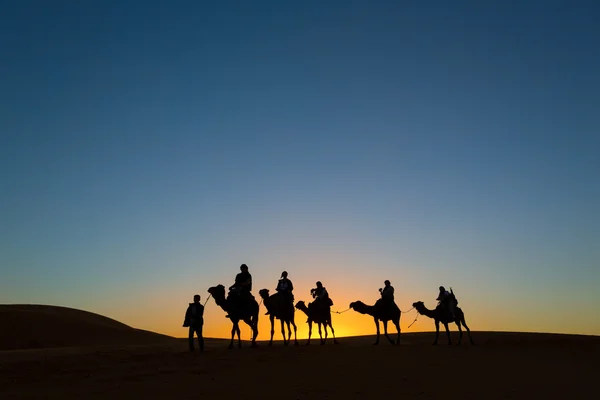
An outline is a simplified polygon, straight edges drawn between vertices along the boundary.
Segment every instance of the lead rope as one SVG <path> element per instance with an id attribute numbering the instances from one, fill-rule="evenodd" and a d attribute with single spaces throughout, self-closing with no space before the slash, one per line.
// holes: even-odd
<path id="1" fill-rule="evenodd" d="M 350 310 L 352 308 L 348 308 L 348 309 L 341 311 L 332 311 L 333 313 L 340 314 L 344 313 Z M 403 313 L 407 313 L 415 309 L 414 308 L 413 306 L 412 308 L 406 311 L 400 311 Z"/>
<path id="2" fill-rule="evenodd" d="M 407 329 L 411 329 L 410 328 L 417 320 L 419 315 L 417 312 L 417 315 L 414 320 L 408 327 Z"/>
<path id="3" fill-rule="evenodd" d="M 342 314 L 350 310 L 352 308 L 347 308 L 349 309 L 344 310 L 340 312 L 341 311 L 331 311 L 334 313 L 338 314 Z"/>
<path id="4" fill-rule="evenodd" d="M 209 295 L 204 303 L 204 305 L 205 307 L 207 303 L 210 298 L 211 298 L 212 294 L 209 294 Z"/>

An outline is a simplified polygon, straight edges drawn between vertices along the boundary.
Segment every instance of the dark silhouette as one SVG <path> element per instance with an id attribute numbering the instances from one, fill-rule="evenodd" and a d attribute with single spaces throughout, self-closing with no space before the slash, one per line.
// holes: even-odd
<path id="1" fill-rule="evenodd" d="M 327 326 L 329 326 L 332 333 L 334 344 L 340 344 L 335 337 L 334 329 L 331 320 L 331 314 L 329 306 L 323 307 L 307 307 L 304 301 L 300 301 L 294 306 L 298 309 L 304 312 L 308 317 L 307 321 L 309 328 L 309 332 L 306 345 L 309 346 L 312 332 L 312 324 L 313 322 L 317 323 L 320 339 L 320 344 L 324 345 L 328 336 Z M 325 338 L 322 337 L 321 325 L 323 325 L 325 332 Z"/>
<path id="2" fill-rule="evenodd" d="M 377 331 L 377 337 L 374 345 L 379 345 L 380 333 L 379 321 L 383 321 L 384 334 L 391 344 L 400 344 L 400 334 L 401 336 L 400 322 L 401 312 L 397 305 L 393 301 L 388 304 L 384 299 L 379 299 L 374 306 L 367 305 L 360 301 L 350 303 L 349 307 L 355 311 L 363 314 L 367 314 L 373 316 Z M 391 321 L 396 327 L 398 334 L 397 340 L 396 342 L 388 335 L 387 326 L 388 321 Z"/>
<path id="3" fill-rule="evenodd" d="M 251 327 L 253 333 L 252 340 L 252 347 L 257 347 L 256 340 L 258 333 L 258 323 L 259 305 L 251 294 L 243 298 L 237 294 L 230 293 L 225 298 L 225 287 L 220 284 L 216 286 L 209 288 L 208 291 L 212 296 L 217 304 L 228 314 L 227 317 L 231 319 L 233 325 L 231 333 L 231 341 L 228 349 L 233 348 L 234 335 L 237 331 L 238 343 L 238 347 L 241 347 L 241 343 L 239 321 L 241 320 Z"/>
<path id="4" fill-rule="evenodd" d="M 450 292 L 446 291 L 444 287 L 440 285 L 439 289 L 439 293 L 436 299 L 439 303 L 438 304 L 442 306 L 450 314 L 452 318 L 455 318 L 454 314 L 456 305 L 457 306 L 458 302 L 451 288 L 450 287 Z"/>
<path id="5" fill-rule="evenodd" d="M 184 320 L 183 327 L 189 327 L 189 349 L 191 352 L 195 351 L 194 344 L 194 334 L 196 334 L 199 345 L 200 351 L 204 352 L 204 342 L 202 332 L 203 325 L 204 319 L 203 321 L 204 306 L 200 302 L 200 295 L 196 294 L 193 298 L 193 303 L 189 303 Z"/>
<path id="6" fill-rule="evenodd" d="M 309 309 L 314 307 L 319 308 L 325 308 L 329 309 L 333 303 L 329 296 L 327 291 L 320 281 L 316 281 L 316 288 L 311 289 L 310 292 L 314 300 L 308 305 Z"/>
<path id="7" fill-rule="evenodd" d="M 252 277 L 248 270 L 248 266 L 246 264 L 242 264 L 240 267 L 241 272 L 236 275 L 235 280 L 233 285 L 229 287 L 230 293 L 234 295 L 238 295 L 241 300 L 245 301 L 252 297 L 251 293 L 252 287 Z"/>
<path id="8" fill-rule="evenodd" d="M 461 323 L 466 328 L 471 344 L 475 344 L 472 340 L 469 327 L 466 324 L 464 314 L 460 308 L 456 307 L 453 315 L 441 304 L 437 306 L 435 310 L 431 310 L 427 309 L 422 301 L 419 301 L 412 304 L 419 314 L 424 315 L 435 320 L 436 332 L 435 340 L 433 344 L 436 345 L 438 341 L 439 333 L 439 322 L 443 323 L 446 330 L 449 345 L 453 344 L 452 343 L 449 330 L 448 323 L 455 322 L 457 325 L 460 334 L 458 344 L 460 345 L 462 340 L 463 334 L 461 327 Z"/>
<path id="9" fill-rule="evenodd" d="M 252 277 L 248 270 L 248 266 L 246 264 L 242 264 L 240 267 L 241 272 L 236 275 L 235 280 L 233 285 L 229 287 L 229 295 L 231 299 L 232 304 L 235 303 L 238 308 L 243 309 L 246 304 L 250 304 L 254 299 L 251 293 L 252 285 Z M 226 315 L 227 318 L 230 318 L 230 315 Z"/>
<path id="10" fill-rule="evenodd" d="M 276 289 L 277 293 L 281 295 L 283 299 L 286 299 L 292 306 L 292 310 L 294 309 L 293 306 L 294 297 L 292 292 L 294 288 L 292 281 L 288 277 L 287 271 L 283 271 L 277 285 Z"/>
<path id="11" fill-rule="evenodd" d="M 290 324 L 294 327 L 294 344 L 299 345 L 296 334 L 297 332 L 297 328 L 294 320 L 295 310 L 293 304 L 289 302 L 289 297 L 288 297 L 280 292 L 269 296 L 269 289 L 261 289 L 259 293 L 267 309 L 271 324 L 271 335 L 269 345 L 270 347 L 272 345 L 274 332 L 274 323 L 275 317 L 281 321 L 281 330 L 285 346 L 287 346 L 291 339 L 291 331 Z M 284 323 L 287 325 L 288 335 L 286 340 L 286 334 L 285 334 Z"/>
<path id="12" fill-rule="evenodd" d="M 288 277 L 288 273 L 285 271 L 283 271 L 275 289 L 281 300 L 285 301 L 290 304 L 292 310 L 294 310 L 293 304 L 294 298 L 293 293 L 293 285 L 292 281 Z M 265 315 L 269 315 L 270 312 L 269 309 Z"/>
<path id="13" fill-rule="evenodd" d="M 395 306 L 394 301 L 394 289 L 391 285 L 391 282 L 388 280 L 384 280 L 384 288 L 380 288 L 379 291 L 381 298 L 380 300 L 376 302 L 375 307 L 376 307 L 376 311 L 380 311 L 381 308 L 392 308 Z"/>

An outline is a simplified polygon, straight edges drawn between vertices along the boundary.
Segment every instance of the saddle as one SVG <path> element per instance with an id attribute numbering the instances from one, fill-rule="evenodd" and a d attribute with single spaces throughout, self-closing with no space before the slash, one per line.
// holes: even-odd
<path id="1" fill-rule="evenodd" d="M 455 316 L 455 314 L 457 307 L 458 302 L 454 296 L 453 294 L 447 298 L 443 301 L 439 302 L 438 306 L 435 308 L 442 311 L 450 318 Z"/>
<path id="2" fill-rule="evenodd" d="M 229 291 L 228 295 L 227 300 L 234 304 L 238 315 L 242 317 L 250 312 L 250 306 L 253 301 L 255 301 L 255 297 L 249 292 L 240 291 L 239 289 L 235 288 Z"/>

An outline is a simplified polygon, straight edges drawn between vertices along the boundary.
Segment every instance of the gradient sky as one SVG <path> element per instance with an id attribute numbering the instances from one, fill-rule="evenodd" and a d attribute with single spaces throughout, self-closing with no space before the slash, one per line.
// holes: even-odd
<path id="1" fill-rule="evenodd" d="M 453 286 L 472 329 L 539 331 L 600 334 L 600 72 L 600 5 L 595 1 L 86 1 L 23 1 L 3 2 L 0 23 L 0 303 L 39 303 L 69 306 L 104 314 L 136 327 L 184 337 L 183 312 L 195 292 L 206 298 L 209 285 L 231 284 L 241 262 L 249 265 L 255 289 L 274 289 L 281 270 L 287 270 L 296 287 L 296 298 L 307 300 L 316 280 L 322 280 L 340 311 L 357 298 L 373 304 L 385 279 L 391 279 L 401 310 L 419 299 L 434 307 L 438 285 Z M 333 318 L 339 336 L 374 332 L 371 318 L 351 312 Z M 231 325 L 211 299 L 206 310 L 206 336 L 227 336 Z M 413 314 L 402 315 L 406 332 L 433 329 L 433 321 L 422 318 L 408 331 Z M 260 339 L 267 338 L 267 318 L 262 315 Z M 299 334 L 306 335 L 305 317 L 298 317 Z"/>

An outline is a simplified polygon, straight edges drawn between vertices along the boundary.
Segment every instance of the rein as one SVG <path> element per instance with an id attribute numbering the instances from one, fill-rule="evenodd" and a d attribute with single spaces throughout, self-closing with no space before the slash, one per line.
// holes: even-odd
<path id="1" fill-rule="evenodd" d="M 331 311 L 334 313 L 338 314 L 342 314 L 350 310 L 352 308 L 347 308 L 349 309 L 344 310 L 340 312 L 341 311 Z"/>
<path id="2" fill-rule="evenodd" d="M 407 329 L 409 329 L 417 320 L 419 315 L 417 312 L 417 315 L 414 320 L 408 327 Z"/>

